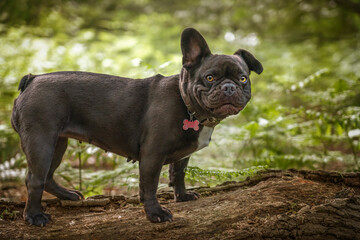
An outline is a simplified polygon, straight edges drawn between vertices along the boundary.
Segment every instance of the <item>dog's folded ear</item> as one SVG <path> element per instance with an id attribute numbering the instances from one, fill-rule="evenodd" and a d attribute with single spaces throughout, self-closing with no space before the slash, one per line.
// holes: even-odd
<path id="1" fill-rule="evenodd" d="M 211 54 L 211 52 L 205 40 L 200 33 L 196 30 L 192 28 L 187 28 L 182 32 L 181 39 L 181 46 L 183 57 L 183 67 L 188 69 L 197 66 L 200 62 L 201 64 L 202 59 Z"/>
<path id="2" fill-rule="evenodd" d="M 248 69 L 257 73 L 257 74 L 261 74 L 263 70 L 263 67 L 261 63 L 249 52 L 243 49 L 240 49 L 233 54 L 236 55 L 237 55 L 243 59 L 248 66 L 250 68 Z"/>

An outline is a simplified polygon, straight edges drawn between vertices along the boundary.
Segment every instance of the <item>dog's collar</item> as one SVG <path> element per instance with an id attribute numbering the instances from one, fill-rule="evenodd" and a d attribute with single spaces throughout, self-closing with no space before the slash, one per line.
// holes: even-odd
<path id="1" fill-rule="evenodd" d="M 179 78 L 179 87 L 181 96 L 184 103 L 188 111 L 189 116 L 190 114 L 190 120 L 193 116 L 194 117 L 199 120 L 200 124 L 205 126 L 213 128 L 218 124 L 220 123 L 220 120 L 217 119 L 212 117 L 210 118 L 201 118 L 195 111 L 191 104 L 191 102 L 190 98 L 186 93 L 184 87 L 184 70 L 182 70 L 182 72 Z"/>

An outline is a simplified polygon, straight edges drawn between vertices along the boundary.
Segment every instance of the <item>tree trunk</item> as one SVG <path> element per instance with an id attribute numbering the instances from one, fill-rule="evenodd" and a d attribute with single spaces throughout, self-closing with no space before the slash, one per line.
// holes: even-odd
<path id="1" fill-rule="evenodd" d="M 336 172 L 291 170 L 286 171 L 272 170 L 260 171 L 257 175 L 240 182 L 228 182 L 212 188 L 203 187 L 192 189 L 200 193 L 201 197 L 198 201 L 175 203 L 173 199 L 173 191 L 164 191 L 158 194 L 161 204 L 172 210 L 174 217 L 174 221 L 170 223 L 153 224 L 146 219 L 143 208 L 139 203 L 137 196 L 130 197 L 120 196 L 95 196 L 79 202 L 63 201 L 55 199 L 42 201 L 47 213 L 52 214 L 53 219 L 50 224 L 43 228 L 28 226 L 21 218 L 24 203 L 19 203 L 0 201 L 0 213 L 5 220 L 0 220 L 0 239 L 13 239 L 17 238 L 28 239 L 80 239 L 215 239 L 360 239 L 360 173 L 345 173 L 341 174 Z"/>

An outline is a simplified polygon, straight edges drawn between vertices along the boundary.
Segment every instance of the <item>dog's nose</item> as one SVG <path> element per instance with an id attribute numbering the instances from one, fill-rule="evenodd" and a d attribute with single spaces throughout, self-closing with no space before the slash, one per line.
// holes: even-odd
<path id="1" fill-rule="evenodd" d="M 221 90 L 223 90 L 226 96 L 232 96 L 236 91 L 236 86 L 234 84 L 230 83 L 228 83 L 224 84 L 221 88 Z"/>

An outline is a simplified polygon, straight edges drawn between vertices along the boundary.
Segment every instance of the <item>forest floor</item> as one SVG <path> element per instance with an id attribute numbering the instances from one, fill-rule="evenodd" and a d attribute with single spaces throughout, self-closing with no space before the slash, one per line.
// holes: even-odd
<path id="1" fill-rule="evenodd" d="M 343 173 L 316 171 L 303 171 L 291 170 L 285 171 L 273 170 L 261 171 L 253 177 L 241 182 L 228 182 L 213 188 L 199 188 L 195 189 L 202 197 L 196 201 L 186 202 L 174 202 L 172 192 L 161 192 L 157 195 L 162 205 L 171 210 L 175 221 L 155 224 L 147 220 L 142 206 L 138 201 L 138 197 L 112 196 L 95 196 L 79 202 L 62 201 L 55 199 L 43 201 L 43 206 L 52 217 L 52 221 L 45 227 L 30 226 L 21 218 L 25 202 L 18 202 L 0 201 L 0 239 L 179 239 L 333 239 L 360 239 L 360 173 Z"/>

